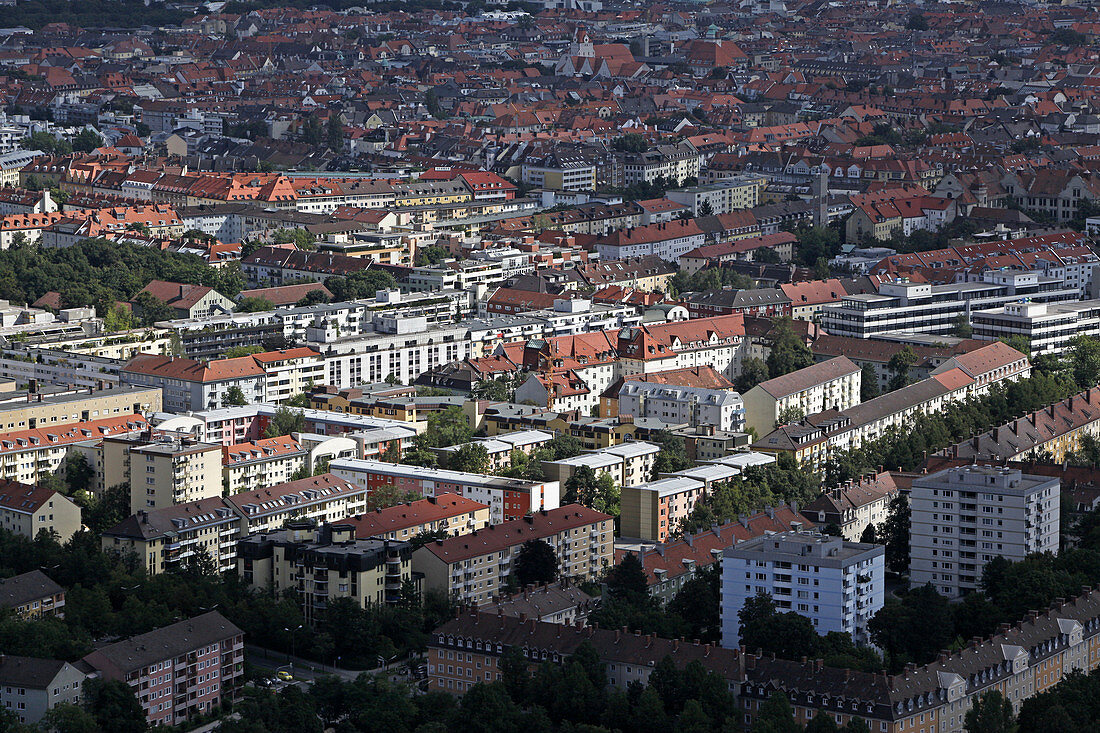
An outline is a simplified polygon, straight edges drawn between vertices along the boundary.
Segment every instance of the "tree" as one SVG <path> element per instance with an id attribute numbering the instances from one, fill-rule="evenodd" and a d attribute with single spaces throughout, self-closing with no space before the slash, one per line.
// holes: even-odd
<path id="1" fill-rule="evenodd" d="M 562 499 L 562 504 L 584 503 L 585 499 L 595 494 L 598 480 L 596 472 L 589 466 L 581 464 L 566 481 L 564 485 L 565 490 Z"/>
<path id="2" fill-rule="evenodd" d="M 799 422 L 806 416 L 801 406 L 795 405 L 791 405 L 780 410 L 776 420 L 776 427 Z"/>
<path id="3" fill-rule="evenodd" d="M 796 258 L 800 264 L 812 268 L 821 258 L 827 261 L 840 253 L 840 239 L 838 231 L 830 227 L 815 227 L 801 226 L 794 231 L 798 243 L 796 249 Z"/>
<path id="4" fill-rule="evenodd" d="M 760 707 L 755 721 L 752 727 L 752 733 L 801 733 L 801 726 L 794 721 L 794 711 L 789 700 L 783 693 L 775 692 Z"/>
<path id="5" fill-rule="evenodd" d="M 861 368 L 861 381 L 860 396 L 861 402 L 865 402 L 880 395 L 879 379 L 877 370 L 872 362 L 867 362 Z"/>
<path id="6" fill-rule="evenodd" d="M 247 401 L 243 392 L 240 387 L 236 385 L 232 385 L 227 390 L 223 402 L 224 406 L 243 406 L 247 404 Z"/>
<path id="7" fill-rule="evenodd" d="M 114 332 L 133 329 L 134 325 L 133 315 L 131 310 L 120 304 L 116 303 L 110 305 L 104 318 L 104 326 L 107 331 Z"/>
<path id="8" fill-rule="evenodd" d="M 85 704 L 101 729 L 115 731 L 122 733 L 143 733 L 147 728 L 145 714 L 131 687 L 121 680 L 93 679 L 88 680 L 84 687 Z"/>
<path id="9" fill-rule="evenodd" d="M 485 474 L 489 473 L 491 468 L 491 462 L 485 445 L 479 442 L 473 442 L 461 445 L 455 450 L 449 453 L 446 462 L 447 467 L 452 470 L 472 473 Z"/>
<path id="10" fill-rule="evenodd" d="M 667 611 L 684 619 L 690 626 L 690 638 L 716 643 L 720 642 L 720 566 L 716 563 L 698 571 L 682 586 L 668 603 Z"/>
<path id="11" fill-rule="evenodd" d="M 76 450 L 70 450 L 66 455 L 63 466 L 65 483 L 69 495 L 85 493 L 90 492 L 95 476 L 95 470 L 90 464 L 84 454 Z"/>
<path id="12" fill-rule="evenodd" d="M 344 133 L 342 124 L 340 119 L 341 115 L 338 111 L 331 111 L 326 124 L 325 132 L 326 146 L 333 152 L 338 154 L 343 152 L 344 144 Z"/>
<path id="13" fill-rule="evenodd" d="M 953 335 L 959 338 L 971 338 L 973 332 L 973 328 L 965 314 L 960 314 L 954 321 L 953 331 L 952 335 Z"/>
<path id="14" fill-rule="evenodd" d="M 1011 702 L 1006 699 L 999 691 L 994 690 L 980 696 L 970 709 L 965 716 L 965 725 L 967 733 L 1016 733 L 1017 727 Z"/>
<path id="15" fill-rule="evenodd" d="M 322 127 L 316 114 L 312 112 L 306 119 L 301 128 L 301 136 L 302 142 L 309 146 L 316 147 L 321 145 L 323 141 L 323 134 Z"/>
<path id="16" fill-rule="evenodd" d="M 45 153 L 56 156 L 66 155 L 72 152 L 72 146 L 68 141 L 54 136 L 46 132 L 40 131 L 31 134 L 22 147 L 29 150 L 39 150 Z"/>
<path id="17" fill-rule="evenodd" d="M 793 612 L 778 613 L 770 596 L 766 594 L 760 594 L 747 600 L 738 614 L 741 643 L 748 649 L 762 649 L 787 659 L 796 659 L 814 654 L 818 636 L 809 618 Z"/>
<path id="18" fill-rule="evenodd" d="M 887 391 L 893 391 L 910 385 L 910 371 L 917 362 L 917 355 L 910 346 L 907 345 L 892 356 L 888 362 L 887 367 L 892 375 L 888 383 Z"/>
<path id="19" fill-rule="evenodd" d="M 517 582 L 520 586 L 553 582 L 558 577 L 558 559 L 554 550 L 549 544 L 542 540 L 533 540 L 525 541 L 513 562 L 513 572 Z"/>
<path id="20" fill-rule="evenodd" d="M 736 381 L 736 385 L 739 392 L 744 393 L 748 391 L 757 384 L 768 379 L 769 375 L 768 367 L 764 361 L 756 357 L 748 357 L 743 360 L 741 368 L 741 373 Z"/>
<path id="21" fill-rule="evenodd" d="M 1073 338 L 1067 351 L 1069 365 L 1073 379 L 1080 389 L 1086 389 L 1096 386 L 1100 381 L 1100 340 L 1084 335 L 1080 335 Z"/>
<path id="22" fill-rule="evenodd" d="M 76 705 L 68 703 L 61 703 L 48 710 L 42 719 L 41 724 L 45 730 L 56 731 L 64 733 L 98 733 L 100 729 L 95 717 L 90 713 Z M 2 724 L 0 730 L 3 730 Z"/>
<path id="23" fill-rule="evenodd" d="M 652 467 L 653 481 L 663 473 L 672 473 L 686 469 L 691 466 L 691 462 L 687 457 L 685 440 L 682 436 L 676 435 L 666 430 L 660 430 L 651 437 L 651 441 L 662 447 L 655 459 Z"/>
<path id="24" fill-rule="evenodd" d="M 864 530 L 861 534 L 859 542 L 869 544 L 877 544 L 877 537 L 875 525 L 872 523 L 868 523 Z"/>
<path id="25" fill-rule="evenodd" d="M 158 322 L 172 320 L 177 316 L 174 310 L 167 303 L 144 291 L 137 294 L 132 301 L 136 312 L 140 315 L 144 325 L 152 325 Z"/>
<path id="26" fill-rule="evenodd" d="M 72 145 L 73 152 L 90 152 L 101 146 L 103 142 L 102 137 L 93 129 L 86 127 L 73 138 Z"/>
<path id="27" fill-rule="evenodd" d="M 704 200 L 700 207 L 697 215 L 700 217 L 704 217 L 711 216 L 714 214 L 713 208 L 709 201 L 710 200 Z"/>
<path id="28" fill-rule="evenodd" d="M 912 13 L 905 24 L 907 29 L 919 32 L 929 30 L 929 25 L 927 19 L 923 14 L 917 13 Z"/>
<path id="29" fill-rule="evenodd" d="M 636 554 L 629 551 L 620 562 L 608 572 L 605 580 L 609 595 L 614 598 L 637 602 L 649 598 L 647 577 L 644 569 Z"/>
<path id="30" fill-rule="evenodd" d="M 264 437 L 269 438 L 285 436 L 297 432 L 304 432 L 306 427 L 304 415 L 301 411 L 283 406 L 278 406 L 264 432 Z"/>
<path id="31" fill-rule="evenodd" d="M 274 310 L 274 306 L 271 301 L 261 297 L 247 297 L 241 299 L 236 306 L 235 311 L 242 313 L 261 312 Z"/>
<path id="32" fill-rule="evenodd" d="M 832 715 L 826 711 L 819 710 L 806 726 L 803 733 L 837 733 L 839 729 Z"/>
<path id="33" fill-rule="evenodd" d="M 775 378 L 809 366 L 813 364 L 813 357 L 812 353 L 804 341 L 795 334 L 792 324 L 792 318 L 784 317 L 776 320 L 773 329 L 772 341 L 766 362 L 770 378 Z"/>
<path id="34" fill-rule="evenodd" d="M 779 253 L 775 248 L 767 247 L 759 247 L 752 251 L 752 261 L 757 263 L 768 264 L 778 264 L 783 261 Z"/>
<path id="35" fill-rule="evenodd" d="M 482 379 L 474 385 L 472 392 L 472 396 L 479 399 L 502 402 L 507 402 L 512 399 L 513 393 L 508 382 L 503 379 Z"/>
<path id="36" fill-rule="evenodd" d="M 82 520 L 94 535 L 98 535 L 117 524 L 130 515 L 130 504 L 131 496 L 129 482 L 124 482 L 110 487 L 97 496 L 88 496 L 82 508 Z"/>
<path id="37" fill-rule="evenodd" d="M 896 573 L 903 573 L 908 570 L 910 555 L 909 537 L 911 522 L 911 511 L 908 500 L 904 495 L 898 494 L 889 504 L 887 517 L 876 534 L 880 542 L 886 545 L 885 558 L 889 569 Z"/>
<path id="38" fill-rule="evenodd" d="M 315 249 L 315 243 L 316 239 L 312 233 L 305 229 L 299 227 L 290 229 L 284 228 L 276 229 L 272 236 L 273 243 L 278 244 L 294 244 L 298 249 L 305 250 L 310 250 Z"/>
<path id="39" fill-rule="evenodd" d="M 649 147 L 648 141 L 643 135 L 636 133 L 629 133 L 612 139 L 612 148 L 617 151 L 635 153 L 643 153 L 647 151 Z"/>

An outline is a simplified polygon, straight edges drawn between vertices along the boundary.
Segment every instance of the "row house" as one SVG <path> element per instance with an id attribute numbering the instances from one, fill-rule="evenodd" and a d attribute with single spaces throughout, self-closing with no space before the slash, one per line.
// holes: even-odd
<path id="1" fill-rule="evenodd" d="M 562 577 L 578 582 L 597 579 L 611 566 L 613 557 L 614 517 L 576 504 L 538 511 L 522 517 L 459 536 L 430 542 L 413 552 L 413 570 L 423 574 L 425 589 L 442 591 L 457 602 L 472 605 L 487 604 L 499 596 L 512 577 L 512 566 L 524 543 L 532 540 L 545 542 L 554 550 Z"/>

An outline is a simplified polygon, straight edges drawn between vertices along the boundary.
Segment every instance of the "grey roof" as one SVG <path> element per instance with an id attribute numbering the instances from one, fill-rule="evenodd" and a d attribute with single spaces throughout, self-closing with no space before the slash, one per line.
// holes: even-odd
<path id="1" fill-rule="evenodd" d="M 68 663 L 60 660 L 18 656 L 3 654 L 0 658 L 0 685 L 17 685 L 21 687 L 37 689 L 46 689 L 50 686 L 57 675 Z"/>
<path id="2" fill-rule="evenodd" d="M 216 610 L 208 613 L 183 621 L 103 647 L 85 656 L 84 660 L 98 670 L 106 662 L 124 672 L 135 670 L 156 662 L 182 655 L 198 648 L 244 633 Z"/>
<path id="3" fill-rule="evenodd" d="M 62 593 L 64 589 L 39 570 L 34 570 L 27 573 L 0 580 L 0 608 L 15 608 L 29 601 Z"/>

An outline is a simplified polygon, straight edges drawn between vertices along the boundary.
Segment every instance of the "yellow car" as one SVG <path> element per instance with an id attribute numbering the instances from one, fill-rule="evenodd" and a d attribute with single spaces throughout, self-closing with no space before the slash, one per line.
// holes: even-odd
<path id="1" fill-rule="evenodd" d="M 277 674 L 278 679 L 284 681 L 293 681 L 293 675 L 289 672 L 285 670 L 279 670 Z"/>

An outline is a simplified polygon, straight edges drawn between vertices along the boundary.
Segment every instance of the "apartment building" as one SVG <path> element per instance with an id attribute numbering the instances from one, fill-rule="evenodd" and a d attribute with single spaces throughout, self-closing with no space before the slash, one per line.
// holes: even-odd
<path id="1" fill-rule="evenodd" d="M 225 498 L 226 502 L 242 520 L 241 531 L 242 535 L 274 531 L 290 519 L 310 520 L 316 522 L 338 522 L 366 511 L 367 492 L 353 483 L 341 479 L 330 472 L 233 495 Z"/>
<path id="2" fill-rule="evenodd" d="M 722 645 L 728 648 L 738 648 L 740 640 L 739 612 L 747 601 L 759 594 L 771 595 L 779 612 L 792 611 L 809 618 L 818 633 L 841 632 L 849 634 L 857 644 L 869 644 L 867 624 L 884 603 L 885 550 L 882 546 L 849 542 L 843 539 L 814 532 L 791 531 L 768 535 L 737 543 L 723 551 L 721 597 Z"/>
<path id="3" fill-rule="evenodd" d="M 238 389 L 246 404 L 284 401 L 307 390 L 310 384 L 324 382 L 325 359 L 313 348 L 302 347 L 293 349 L 267 352 L 240 357 L 202 362 L 190 359 L 144 354 L 134 357 L 120 369 L 120 379 L 125 383 L 159 388 L 164 391 L 164 408 L 175 413 L 212 409 L 232 405 L 230 390 Z"/>
<path id="4" fill-rule="evenodd" d="M 723 179 L 710 183 L 687 188 L 668 190 L 665 197 L 689 208 L 693 217 L 727 214 L 734 211 L 756 207 L 760 202 L 760 196 L 767 184 L 767 178 L 757 175 L 743 175 Z"/>
<path id="5" fill-rule="evenodd" d="M 1059 546 L 1060 481 L 1056 478 L 1023 474 L 1020 470 L 1001 467 L 973 465 L 949 469 L 914 479 L 910 493 L 911 515 L 910 544 L 911 548 L 910 579 L 913 587 L 930 583 L 943 595 L 954 599 L 977 589 L 986 563 L 998 556 L 1016 562 L 1033 553 L 1057 553 Z"/>
<path id="6" fill-rule="evenodd" d="M 467 445 L 477 445 L 485 448 L 491 469 L 495 471 L 512 466 L 512 451 L 519 451 L 529 456 L 537 449 L 545 445 L 554 438 L 554 434 L 549 432 L 537 430 L 525 430 L 510 433 L 499 434 L 490 438 L 479 439 L 467 444 L 461 444 L 435 449 L 445 465 L 453 454 Z"/>
<path id="7" fill-rule="evenodd" d="M 117 385 L 87 388 L 57 387 L 35 385 L 35 391 L 15 391 L 0 393 L 0 429 L 7 432 L 89 421 L 118 416 L 150 414 L 162 410 L 162 394 L 160 389 Z"/>
<path id="8" fill-rule="evenodd" d="M 620 531 L 623 537 L 663 542 L 679 529 L 680 522 L 690 514 L 696 503 L 705 493 L 704 483 L 685 477 L 675 476 L 631 487 L 623 487 L 621 491 L 621 520 Z"/>
<path id="9" fill-rule="evenodd" d="M 4 478 L 0 480 L 0 528 L 33 540 L 42 531 L 55 534 L 61 543 L 67 542 L 81 527 L 81 510 L 71 499 L 56 491 Z"/>
<path id="10" fill-rule="evenodd" d="M 1024 301 L 1006 304 L 1002 307 L 972 312 L 970 318 L 973 329 L 973 338 L 991 341 L 1018 336 L 1028 339 L 1032 355 L 1053 354 L 1062 353 L 1076 336 L 1100 337 L 1100 300 L 1086 300 L 1078 302 L 1044 303 Z"/>
<path id="11" fill-rule="evenodd" d="M 861 369 L 846 357 L 840 356 L 758 384 L 743 395 L 747 428 L 755 429 L 758 435 L 767 435 L 777 426 L 780 416 L 793 414 L 810 415 L 829 409 L 844 410 L 860 403 Z"/>
<path id="12" fill-rule="evenodd" d="M 1100 590 L 1087 589 L 1080 597 L 1057 601 L 1047 610 L 1029 612 L 1026 618 L 987 639 L 973 639 L 960 650 L 942 653 L 935 661 L 920 667 L 911 664 L 895 676 L 825 666 L 821 661 L 798 661 L 647 636 L 579 626 L 563 629 L 561 625 L 474 612 L 443 623 L 429 638 L 429 677 L 432 689 L 461 694 L 477 683 L 499 680 L 501 655 L 515 648 L 531 660 L 561 663 L 585 640 L 597 649 L 612 687 L 623 687 L 632 680 L 644 685 L 657 661 L 670 656 L 678 666 L 697 659 L 709 670 L 722 675 L 729 690 L 736 696 L 742 724 L 750 730 L 765 702 L 781 688 L 792 704 L 795 724 L 801 727 L 823 712 L 843 727 L 858 716 L 874 731 L 885 733 L 964 733 L 966 712 L 979 697 L 996 689 L 1019 711 L 1024 700 L 1055 685 L 1073 671 L 1089 672 L 1100 666 Z"/>
<path id="13" fill-rule="evenodd" d="M 43 475 L 55 473 L 61 466 L 70 449 L 89 449 L 106 437 L 146 429 L 147 423 L 144 416 L 133 414 L 54 426 L 16 431 L 0 434 L 0 479 L 35 485 Z"/>
<path id="14" fill-rule="evenodd" d="M 6 578 L 0 584 L 0 609 L 8 609 L 20 618 L 27 619 L 49 616 L 60 618 L 64 618 L 65 596 L 64 588 L 45 575 L 41 570 L 35 570 Z"/>
<path id="15" fill-rule="evenodd" d="M 595 248 L 601 260 L 606 261 L 650 256 L 656 256 L 666 261 L 675 263 L 683 255 L 702 246 L 705 242 L 705 235 L 692 218 L 652 224 L 612 231 L 596 241 Z"/>
<path id="16" fill-rule="evenodd" d="M 696 661 L 710 672 L 721 674 L 733 692 L 737 690 L 740 677 L 739 652 L 710 645 L 672 640 L 620 630 L 603 629 L 579 624 L 569 625 L 527 617 L 519 617 L 474 609 L 446 622 L 435 629 L 429 637 L 427 658 L 429 690 L 462 695 L 477 683 L 500 682 L 503 655 L 513 650 L 519 651 L 532 667 L 545 662 L 564 663 L 583 642 L 594 647 L 602 663 L 611 689 L 626 690 L 633 683 L 644 687 L 657 663 L 668 657 L 679 668 Z"/>
<path id="17" fill-rule="evenodd" d="M 588 466 L 599 476 L 606 473 L 610 475 L 616 486 L 623 487 L 635 486 L 649 481 L 653 471 L 653 465 L 662 448 L 654 444 L 640 441 L 630 441 L 584 453 L 573 457 L 554 461 L 543 461 L 542 466 L 547 477 L 563 486 L 581 466 Z"/>
<path id="18" fill-rule="evenodd" d="M 222 447 L 223 460 L 222 473 L 223 490 L 230 495 L 269 487 L 289 481 L 294 473 L 307 465 L 312 469 L 309 453 L 293 436 L 279 436 Z"/>
<path id="19" fill-rule="evenodd" d="M 656 418 L 668 423 L 683 424 L 693 427 L 700 425 L 711 425 L 722 431 L 735 432 L 743 430 L 745 422 L 745 409 L 741 394 L 731 389 L 710 389 L 698 387 L 669 385 L 640 381 L 626 380 L 618 393 L 618 411 L 620 415 L 631 415 L 636 418 Z"/>
<path id="20" fill-rule="evenodd" d="M 355 527 L 355 536 L 360 539 L 377 538 L 408 541 L 422 534 L 442 532 L 455 536 L 486 528 L 490 522 L 490 506 L 453 494 L 442 494 L 423 499 L 404 503 L 349 518 L 343 522 Z"/>
<path id="21" fill-rule="evenodd" d="M 518 519 L 530 512 L 559 508 L 559 485 L 556 481 L 536 482 L 486 475 L 363 459 L 344 459 L 330 462 L 330 471 L 339 478 L 358 485 L 369 493 L 382 486 L 427 497 L 453 493 L 489 506 L 492 524 Z"/>
<path id="22" fill-rule="evenodd" d="M 423 574 L 425 588 L 443 591 L 460 603 L 483 605 L 500 595 L 510 576 L 513 562 L 525 541 L 540 540 L 553 547 L 558 560 L 560 575 L 571 580 L 595 580 L 610 566 L 613 560 L 614 520 L 612 516 L 574 504 L 554 509 L 536 511 L 519 519 L 491 525 L 485 529 L 427 544 L 413 552 L 413 571 Z"/>
<path id="23" fill-rule="evenodd" d="M 131 511 L 158 509 L 173 505 L 221 495 L 222 449 L 220 445 L 199 442 L 187 437 L 162 434 L 154 438 L 145 433 L 103 439 L 100 448 L 103 487 L 129 482 L 131 498 Z"/>
<path id="24" fill-rule="evenodd" d="M 99 648 L 81 660 L 105 679 L 122 681 L 131 687 L 141 706 L 149 725 L 179 726 L 195 716 L 211 712 L 220 706 L 224 697 L 233 697 L 233 689 L 244 672 L 244 633 L 215 610 L 205 614 Z"/>
<path id="25" fill-rule="evenodd" d="M 238 543 L 237 573 L 248 586 L 278 595 L 290 590 L 296 591 L 307 623 L 323 617 L 330 599 L 349 598 L 362 608 L 372 605 L 394 605 L 400 601 L 403 584 L 412 581 L 411 563 L 412 547 L 406 542 L 383 539 L 356 539 L 354 527 L 348 524 L 324 524 L 315 528 L 311 522 L 297 522 L 280 531 L 250 535 Z"/>
<path id="26" fill-rule="evenodd" d="M 890 504 L 900 493 L 894 473 L 888 471 L 868 472 L 857 479 L 847 481 L 842 485 L 827 491 L 811 502 L 801 512 L 820 526 L 836 525 L 842 538 L 852 542 L 858 542 L 869 525 L 879 526 L 887 517 Z"/>
<path id="27" fill-rule="evenodd" d="M 1069 454 L 1080 450 L 1084 436 L 1100 437 L 1100 414 L 1096 411 L 1100 403 L 1100 388 L 1092 388 L 1036 411 L 1027 414 L 946 449 L 940 453 L 950 457 L 978 462 L 982 460 L 999 462 L 1029 459 L 1042 454 L 1049 454 L 1049 461 L 1062 463 Z"/>
<path id="28" fill-rule="evenodd" d="M 0 658 L 0 707 L 9 712 L 21 725 L 36 726 L 48 711 L 60 704 L 79 706 L 83 701 L 83 686 L 88 675 L 66 661 L 2 654 Z"/>
<path id="29" fill-rule="evenodd" d="M 328 473 L 227 497 L 217 496 L 150 511 L 140 510 L 102 534 L 101 540 L 104 550 L 134 554 L 148 574 L 157 574 L 171 568 L 185 567 L 200 554 L 207 554 L 221 572 L 232 570 L 236 562 L 237 540 L 257 532 L 274 531 L 290 520 L 308 520 L 316 522 L 335 522 L 365 512 L 367 492 Z"/>
<path id="30" fill-rule="evenodd" d="M 829 334 L 865 338 L 892 331 L 933 334 L 951 334 L 961 317 L 967 319 L 973 311 L 994 309 L 1025 298 L 1033 302 L 1050 303 L 1078 300 L 1078 290 L 1060 279 L 1041 275 L 1033 271 L 1007 270 L 988 270 L 983 273 L 981 282 L 961 282 L 938 285 L 905 281 L 881 282 L 877 293 L 844 295 L 839 304 L 825 305 L 821 310 L 822 326 Z"/>

